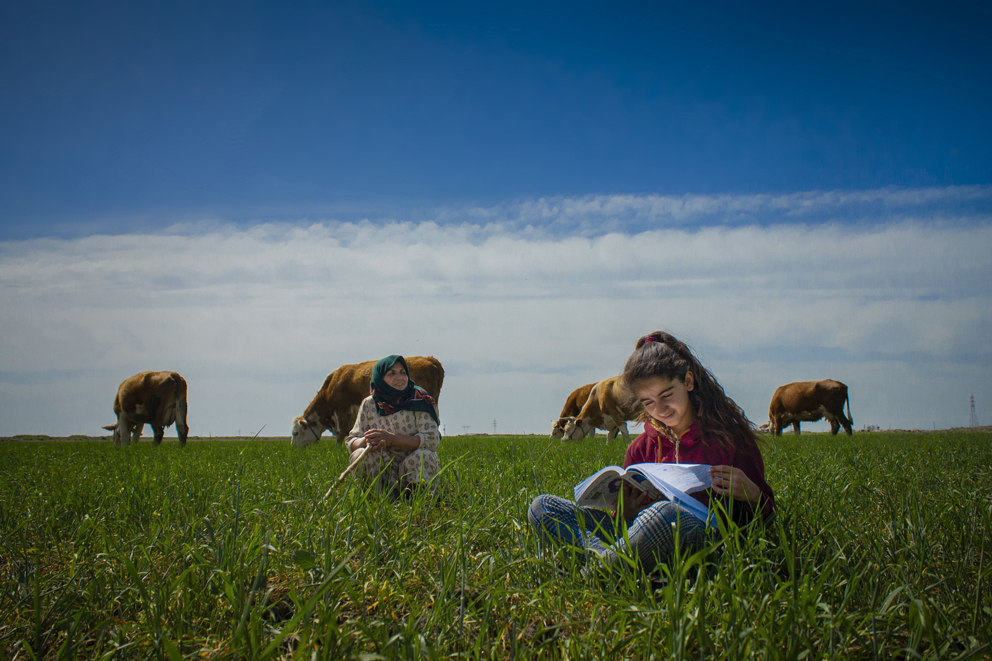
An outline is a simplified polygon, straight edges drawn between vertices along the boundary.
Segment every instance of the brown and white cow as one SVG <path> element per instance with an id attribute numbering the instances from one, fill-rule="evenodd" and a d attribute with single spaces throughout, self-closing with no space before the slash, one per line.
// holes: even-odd
<path id="1" fill-rule="evenodd" d="M 576 389 L 569 395 L 558 419 L 553 424 L 552 431 L 548 440 L 561 439 L 564 435 L 564 429 L 569 420 L 578 416 L 583 406 L 588 399 L 589 394 L 596 383 L 590 383 Z"/>
<path id="2" fill-rule="evenodd" d="M 342 365 L 329 374 L 302 416 L 294 418 L 292 428 L 292 446 L 305 447 L 318 442 L 323 432 L 328 429 L 336 436 L 338 443 L 342 443 L 354 425 L 361 402 L 369 396 L 372 371 L 377 361 L 373 360 L 355 364 Z M 437 401 L 443 382 L 444 370 L 439 360 L 432 356 L 404 357 L 410 371 L 410 379 L 425 390 Z"/>
<path id="3" fill-rule="evenodd" d="M 852 435 L 853 421 L 850 412 L 847 385 L 834 380 L 827 380 L 791 383 L 778 387 L 772 397 L 769 407 L 769 432 L 775 436 L 780 436 L 785 426 L 792 424 L 795 434 L 800 434 L 800 423 L 804 421 L 813 422 L 825 417 L 830 424 L 832 434 L 836 435 L 841 425 L 848 435 Z M 843 415 L 845 403 L 847 407 L 847 416 Z"/>
<path id="4" fill-rule="evenodd" d="M 114 399 L 113 410 L 117 417 L 117 423 L 103 428 L 114 432 L 114 443 L 119 447 L 138 442 L 146 423 L 153 428 L 155 445 L 161 443 L 165 428 L 175 423 L 180 445 L 185 446 L 189 431 L 187 420 L 187 382 L 179 373 L 170 371 L 146 371 L 135 375 L 122 382 Z"/>
<path id="5" fill-rule="evenodd" d="M 601 381 L 593 386 L 585 403 L 577 416 L 566 423 L 564 429 L 564 439 L 577 441 L 595 433 L 596 428 L 607 430 L 607 443 L 621 433 L 626 443 L 630 442 L 626 422 L 637 419 L 642 410 L 641 405 L 623 384 L 620 377 L 616 376 Z"/>

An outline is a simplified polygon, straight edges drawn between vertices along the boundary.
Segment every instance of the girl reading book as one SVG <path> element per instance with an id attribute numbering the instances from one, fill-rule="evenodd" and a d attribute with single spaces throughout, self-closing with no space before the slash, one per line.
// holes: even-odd
<path id="1" fill-rule="evenodd" d="M 744 413 L 685 344 L 666 332 L 657 331 L 639 339 L 622 372 L 623 381 L 643 407 L 644 432 L 631 443 L 625 454 L 624 467 L 647 462 L 708 464 L 712 487 L 690 495 L 740 526 L 772 515 L 774 507 L 773 492 L 765 480 L 763 461 L 754 428 Z M 647 572 L 668 561 L 674 553 L 676 537 L 683 552 L 701 549 L 708 535 L 706 523 L 677 502 L 656 499 L 624 482 L 620 497 L 614 511 L 579 506 L 568 500 L 547 494 L 536 497 L 528 510 L 528 518 L 546 543 L 574 545 L 599 558 L 604 565 L 615 565 L 622 556 L 638 562 Z"/>

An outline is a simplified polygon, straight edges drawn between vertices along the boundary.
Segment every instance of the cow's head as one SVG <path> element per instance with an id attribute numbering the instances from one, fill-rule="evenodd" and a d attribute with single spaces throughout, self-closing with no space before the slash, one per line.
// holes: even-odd
<path id="1" fill-rule="evenodd" d="M 548 440 L 562 439 L 564 435 L 564 429 L 566 424 L 571 418 L 560 418 L 553 423 L 552 430 Z"/>
<path id="2" fill-rule="evenodd" d="M 571 417 L 566 419 L 566 422 L 563 428 L 563 440 L 570 441 L 578 441 L 583 439 L 588 433 L 587 427 L 584 420 L 577 418 Z"/>
<path id="3" fill-rule="evenodd" d="M 324 430 L 324 428 L 315 423 L 309 421 L 301 415 L 294 418 L 292 428 L 292 440 L 291 442 L 294 447 L 305 447 L 317 443 Z"/>

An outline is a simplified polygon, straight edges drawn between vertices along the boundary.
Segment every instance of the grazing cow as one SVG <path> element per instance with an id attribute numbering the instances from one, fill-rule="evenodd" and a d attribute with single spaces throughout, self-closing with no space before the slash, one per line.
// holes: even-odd
<path id="1" fill-rule="evenodd" d="M 637 419 L 643 409 L 631 392 L 622 384 L 620 376 L 604 379 L 593 386 L 585 403 L 576 417 L 568 421 L 564 428 L 564 440 L 580 440 L 594 433 L 596 428 L 608 430 L 607 443 L 615 438 L 618 432 L 622 434 L 625 442 L 630 443 L 626 422 Z"/>
<path id="2" fill-rule="evenodd" d="M 564 436 L 564 429 L 569 419 L 573 419 L 578 416 L 590 393 L 596 383 L 590 383 L 574 390 L 568 397 L 558 420 L 554 422 L 551 434 L 549 440 L 559 439 Z"/>
<path id="3" fill-rule="evenodd" d="M 294 417 L 292 429 L 292 446 L 305 447 L 318 442 L 323 432 L 329 429 L 341 444 L 354 425 L 361 402 L 369 396 L 372 371 L 377 361 L 373 360 L 355 364 L 343 365 L 330 373 L 302 416 Z M 404 357 L 410 371 L 410 379 L 425 390 L 437 401 L 443 382 L 444 370 L 439 360 L 432 356 Z"/>
<path id="4" fill-rule="evenodd" d="M 800 434 L 800 422 L 805 421 L 813 422 L 825 418 L 829 421 L 832 435 L 836 435 L 841 424 L 848 435 L 852 435 L 853 420 L 850 411 L 847 386 L 839 381 L 827 380 L 791 383 L 778 387 L 772 397 L 769 408 L 769 432 L 775 436 L 780 436 L 785 426 L 792 423 L 795 434 Z M 845 403 L 847 407 L 847 416 L 843 415 Z"/>
<path id="5" fill-rule="evenodd" d="M 175 423 L 180 446 L 186 445 L 189 429 L 187 423 L 187 382 L 179 373 L 168 371 L 146 371 L 128 378 L 120 385 L 114 400 L 113 409 L 118 421 L 113 425 L 102 427 L 114 432 L 114 443 L 119 447 L 138 442 L 146 423 L 153 428 L 155 445 L 161 443 L 165 428 Z"/>

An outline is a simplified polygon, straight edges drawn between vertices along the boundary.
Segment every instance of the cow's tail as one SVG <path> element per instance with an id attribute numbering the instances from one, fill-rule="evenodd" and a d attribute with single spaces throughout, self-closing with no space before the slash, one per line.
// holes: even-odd
<path id="1" fill-rule="evenodd" d="M 117 426 L 116 422 L 115 424 L 106 426 L 103 426 L 102 428 L 109 431 L 115 431 L 117 427 Z"/>
<path id="2" fill-rule="evenodd" d="M 185 399 L 187 391 L 187 385 L 184 378 L 176 372 L 172 372 L 170 375 L 170 379 L 173 384 L 175 389 L 174 391 L 177 399 Z"/>

